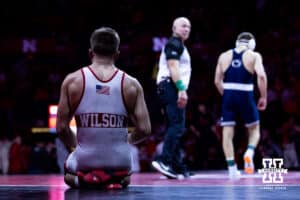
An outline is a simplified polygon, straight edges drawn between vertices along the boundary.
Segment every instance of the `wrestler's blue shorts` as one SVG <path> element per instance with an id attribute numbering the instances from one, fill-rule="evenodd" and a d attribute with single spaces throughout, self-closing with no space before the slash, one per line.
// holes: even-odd
<path id="1" fill-rule="evenodd" d="M 246 91 L 224 90 L 224 93 L 222 99 L 222 106 L 221 121 L 220 125 L 223 126 L 234 126 L 236 123 L 237 116 L 238 117 L 244 122 L 246 127 L 249 127 L 255 124 L 259 123 L 259 112 L 258 112 L 253 92 Z"/>

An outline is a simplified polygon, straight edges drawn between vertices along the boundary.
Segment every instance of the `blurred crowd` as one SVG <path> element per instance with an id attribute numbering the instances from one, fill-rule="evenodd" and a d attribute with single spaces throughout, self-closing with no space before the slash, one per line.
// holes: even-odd
<path id="1" fill-rule="evenodd" d="M 109 26 L 117 30 L 121 36 L 120 56 L 116 63 L 119 68 L 138 78 L 144 88 L 146 101 L 151 117 L 153 133 L 149 139 L 133 148 L 138 159 L 138 171 L 151 171 L 150 161 L 160 153 L 165 129 L 163 121 L 164 117 L 160 109 L 156 94 L 155 75 L 161 48 L 159 44 L 171 35 L 171 23 L 175 17 L 186 16 L 191 20 L 192 26 L 191 36 L 187 43 L 192 59 L 192 74 L 187 113 L 186 133 L 182 141 L 183 146 L 182 155 L 188 166 L 192 170 L 226 169 L 226 164 L 221 145 L 221 129 L 218 125 L 221 99 L 213 83 L 215 68 L 219 53 L 234 46 L 236 37 L 241 31 L 250 31 L 256 36 L 257 46 L 256 50 L 261 53 L 268 78 L 268 106 L 266 111 L 261 114 L 261 140 L 256 150 L 255 161 L 257 168 L 261 167 L 261 159 L 267 157 L 274 158 L 279 157 L 284 158 L 285 167 L 291 169 L 299 169 L 300 155 L 300 16 L 293 0 L 258 0 L 245 3 L 237 0 L 219 1 L 215 0 L 202 2 L 189 0 L 177 5 L 171 1 L 149 1 L 127 0 L 109 1 L 104 4 L 95 0 L 59 0 L 49 1 L 23 1 L 16 7 L 14 1 L 4 2 L 0 9 L 1 21 L 5 26 L 0 33 L 0 123 L 0 169 L 4 174 L 29 173 L 61 173 L 57 159 L 57 151 L 54 134 L 46 140 L 44 136 L 34 137 L 30 131 L 31 127 L 48 127 L 48 105 L 57 104 L 60 92 L 60 86 L 66 74 L 89 64 L 88 50 L 90 33 L 99 26 Z M 238 126 L 234 140 L 239 168 L 243 165 L 242 157 L 247 145 L 246 131 L 243 126 Z M 12 15 L 12 10 L 19 15 Z"/>

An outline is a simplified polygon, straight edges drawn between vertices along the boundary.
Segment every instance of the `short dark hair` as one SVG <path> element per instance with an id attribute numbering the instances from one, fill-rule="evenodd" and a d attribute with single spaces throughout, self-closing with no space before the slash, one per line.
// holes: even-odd
<path id="1" fill-rule="evenodd" d="M 248 32 L 243 32 L 239 34 L 237 38 L 238 41 L 245 40 L 250 41 L 248 40 L 255 39 L 254 35 L 252 33 Z"/>
<path id="2" fill-rule="evenodd" d="M 95 30 L 92 34 L 90 38 L 90 47 L 93 52 L 98 55 L 109 56 L 111 56 L 118 52 L 120 41 L 119 35 L 118 34 L 114 29 L 107 27 L 102 27 L 100 28 Z"/>

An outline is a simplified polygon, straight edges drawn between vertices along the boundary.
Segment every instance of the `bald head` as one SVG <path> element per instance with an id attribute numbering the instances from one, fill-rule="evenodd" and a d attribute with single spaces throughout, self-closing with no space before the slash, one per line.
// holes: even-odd
<path id="1" fill-rule="evenodd" d="M 191 24 L 189 20 L 185 17 L 179 17 L 174 20 L 172 29 L 173 33 L 173 35 L 180 38 L 184 41 L 184 40 L 188 39 L 190 32 L 191 28 Z"/>
<path id="2" fill-rule="evenodd" d="M 186 23 L 190 25 L 190 22 L 188 18 L 184 17 L 180 17 L 176 18 L 173 22 L 173 27 L 176 26 L 178 26 L 182 23 Z"/>

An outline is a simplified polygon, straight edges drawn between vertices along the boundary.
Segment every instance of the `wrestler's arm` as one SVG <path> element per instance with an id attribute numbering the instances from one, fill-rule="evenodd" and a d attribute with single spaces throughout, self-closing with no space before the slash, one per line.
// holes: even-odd
<path id="1" fill-rule="evenodd" d="M 77 143 L 75 135 L 72 130 L 71 130 L 69 125 L 74 113 L 73 112 L 71 108 L 71 105 L 69 101 L 69 91 L 73 89 L 74 85 L 73 84 L 74 78 L 72 74 L 66 77 L 62 84 L 60 93 L 60 97 L 58 107 L 57 116 L 56 129 L 58 136 L 62 141 L 70 153 L 75 147 L 76 147 Z"/>
<path id="2" fill-rule="evenodd" d="M 266 73 L 263 66 L 262 57 L 259 53 L 255 53 L 255 59 L 254 68 L 255 72 L 257 75 L 257 80 L 258 88 L 260 93 L 260 97 L 258 101 L 258 105 L 257 106 L 259 110 L 265 110 L 267 105 L 267 78 Z"/>
<path id="3" fill-rule="evenodd" d="M 217 89 L 220 94 L 223 95 L 223 81 L 224 75 L 221 67 L 221 63 L 222 55 L 220 55 L 219 59 L 218 57 L 218 62 L 216 67 L 215 74 L 214 82 Z"/>
<path id="4" fill-rule="evenodd" d="M 127 109 L 129 116 L 135 127 L 135 128 L 128 136 L 128 141 L 133 144 L 138 143 L 142 141 L 147 138 L 147 137 L 151 132 L 151 125 L 147 107 L 144 98 L 144 94 L 143 89 L 139 82 L 135 79 L 127 75 L 126 76 L 124 82 L 124 96 Z"/>

